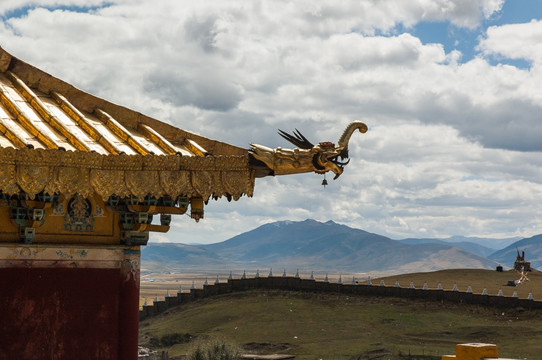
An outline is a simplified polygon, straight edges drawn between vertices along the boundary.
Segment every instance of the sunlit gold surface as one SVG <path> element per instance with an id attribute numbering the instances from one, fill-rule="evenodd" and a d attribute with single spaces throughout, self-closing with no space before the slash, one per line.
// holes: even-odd
<path id="1" fill-rule="evenodd" d="M 249 156 L 209 157 L 187 157 L 176 155 L 153 156 L 131 155 L 123 155 L 109 156 L 93 153 L 53 150 L 0 148 L 0 190 L 7 194 L 17 194 L 22 190 L 32 197 L 42 191 L 49 193 L 63 193 L 72 194 L 76 192 L 83 195 L 98 193 L 105 201 L 110 195 L 127 196 L 133 195 L 140 199 L 148 195 L 159 197 L 166 195 L 176 198 L 178 196 L 201 197 L 205 200 L 214 197 L 231 196 L 236 199 L 243 195 L 253 196 L 254 175 L 247 165 Z"/>
<path id="2" fill-rule="evenodd" d="M 281 175 L 314 172 L 321 174 L 331 171 L 338 176 L 342 174 L 344 168 L 331 161 L 344 154 L 347 158 L 347 151 L 349 139 L 356 129 L 363 133 L 367 132 L 367 126 L 359 120 L 351 123 L 347 126 L 338 142 L 337 146 L 329 142 L 324 142 L 313 146 L 309 149 L 287 149 L 277 148 L 273 149 L 260 145 L 251 143 L 250 153 L 258 160 L 263 162 L 269 169 L 273 171 L 273 175 Z"/>
<path id="3" fill-rule="evenodd" d="M 84 93 L 15 58 L 0 48 L 0 191 L 10 195 L 26 192 L 31 198 L 40 192 L 70 194 L 77 193 L 87 197 L 95 193 L 105 201 L 111 194 L 122 197 L 133 196 L 141 199 L 147 196 L 196 197 L 205 200 L 225 196 L 236 200 L 243 195 L 253 195 L 254 175 L 250 167 L 246 150 L 191 134 Z M 133 122 L 138 115 L 142 121 Z"/>
<path id="4" fill-rule="evenodd" d="M 36 149 L 61 149 L 71 151 L 95 152 L 100 154 L 155 155 L 171 155 L 179 153 L 184 156 L 227 155 L 243 155 L 247 150 L 198 136 L 157 121 L 130 110 L 84 93 L 61 81 L 15 58 L 0 48 L 0 137 L 7 140 L 0 141 L 1 148 L 11 146 L 16 148 L 29 147 Z"/>

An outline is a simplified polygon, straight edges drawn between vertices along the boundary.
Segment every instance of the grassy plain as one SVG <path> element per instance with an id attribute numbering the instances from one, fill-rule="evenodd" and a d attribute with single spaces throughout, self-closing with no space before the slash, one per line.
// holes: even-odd
<path id="1" fill-rule="evenodd" d="M 171 334 L 190 334 L 193 338 L 192 342 L 164 347 L 172 359 L 186 354 L 193 341 L 215 337 L 225 338 L 242 346 L 246 352 L 295 354 L 298 359 L 440 359 L 443 354 L 453 354 L 457 343 L 473 342 L 496 343 L 501 357 L 533 359 L 540 359 L 540 345 L 542 338 L 542 312 L 518 308 L 503 310 L 470 305 L 391 298 L 383 298 L 347 295 L 258 290 L 224 295 L 200 300 L 172 309 L 166 313 L 143 321 L 140 325 L 140 343 L 144 344 Z M 451 289 L 455 283 L 463 292 L 469 284 L 475 293 L 480 293 L 483 287 L 495 295 L 501 287 L 505 292 L 507 279 L 515 279 L 518 274 L 479 270 L 448 270 L 441 272 L 410 274 L 385 278 L 386 285 L 393 285 L 398 280 L 402 286 L 408 286 L 411 280 L 417 287 L 422 287 L 425 281 L 430 288 L 435 288 L 440 282 L 444 288 Z M 541 273 L 530 275 L 531 281 L 511 290 L 542 295 L 540 291 Z"/>

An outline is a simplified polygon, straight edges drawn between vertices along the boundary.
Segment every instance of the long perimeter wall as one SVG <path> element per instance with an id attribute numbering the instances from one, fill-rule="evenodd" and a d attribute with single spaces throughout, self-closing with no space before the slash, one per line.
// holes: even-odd
<path id="1" fill-rule="evenodd" d="M 167 297 L 162 301 L 154 301 L 152 305 L 145 305 L 140 312 L 140 321 L 152 316 L 162 313 L 170 308 L 199 299 L 222 294 L 255 289 L 281 290 L 294 291 L 339 293 L 380 297 L 393 297 L 419 299 L 479 305 L 501 308 L 512 308 L 521 307 L 525 309 L 542 309 L 542 301 L 536 301 L 532 299 L 522 299 L 515 297 L 509 297 L 477 294 L 452 290 L 420 289 L 388 286 L 335 283 L 295 277 L 260 277 L 256 278 L 236 279 L 228 279 L 227 283 L 223 283 L 204 285 L 202 289 L 192 289 L 188 292 L 183 292 L 174 296 Z"/>

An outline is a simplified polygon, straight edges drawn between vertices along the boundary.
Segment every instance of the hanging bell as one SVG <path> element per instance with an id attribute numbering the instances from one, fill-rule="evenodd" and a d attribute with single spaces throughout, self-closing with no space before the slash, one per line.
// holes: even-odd
<path id="1" fill-rule="evenodd" d="M 327 184 L 328 186 L 328 183 L 326 179 L 325 180 L 325 176 L 322 182 L 322 184 L 324 187 L 324 189 Z"/>

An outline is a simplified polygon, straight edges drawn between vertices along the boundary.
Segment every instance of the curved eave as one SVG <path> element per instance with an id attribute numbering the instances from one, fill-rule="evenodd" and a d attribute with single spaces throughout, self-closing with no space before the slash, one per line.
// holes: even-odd
<path id="1" fill-rule="evenodd" d="M 84 92 L 14 57 L 0 47 L 0 195 L 14 195 L 23 192 L 33 198 L 39 192 L 88 195 L 96 193 L 105 200 L 111 196 L 134 196 L 140 199 L 148 195 L 158 197 L 218 198 L 224 196 L 237 200 L 242 195 L 252 196 L 254 184 L 254 173 L 250 164 L 248 150 L 193 134 Z"/>
<path id="2" fill-rule="evenodd" d="M 187 140 L 191 140 L 203 148 L 209 154 L 217 156 L 224 155 L 231 155 L 240 156 L 247 153 L 247 149 L 214 140 L 180 129 L 127 108 L 110 102 L 87 93 L 13 56 L 0 47 L 0 73 L 11 72 L 30 88 L 46 94 L 59 93 L 69 100 L 78 110 L 89 113 L 94 113 L 96 109 L 100 109 L 115 119 L 123 126 L 132 131 L 138 131 L 142 125 L 147 125 L 175 145 L 184 146 Z"/>

